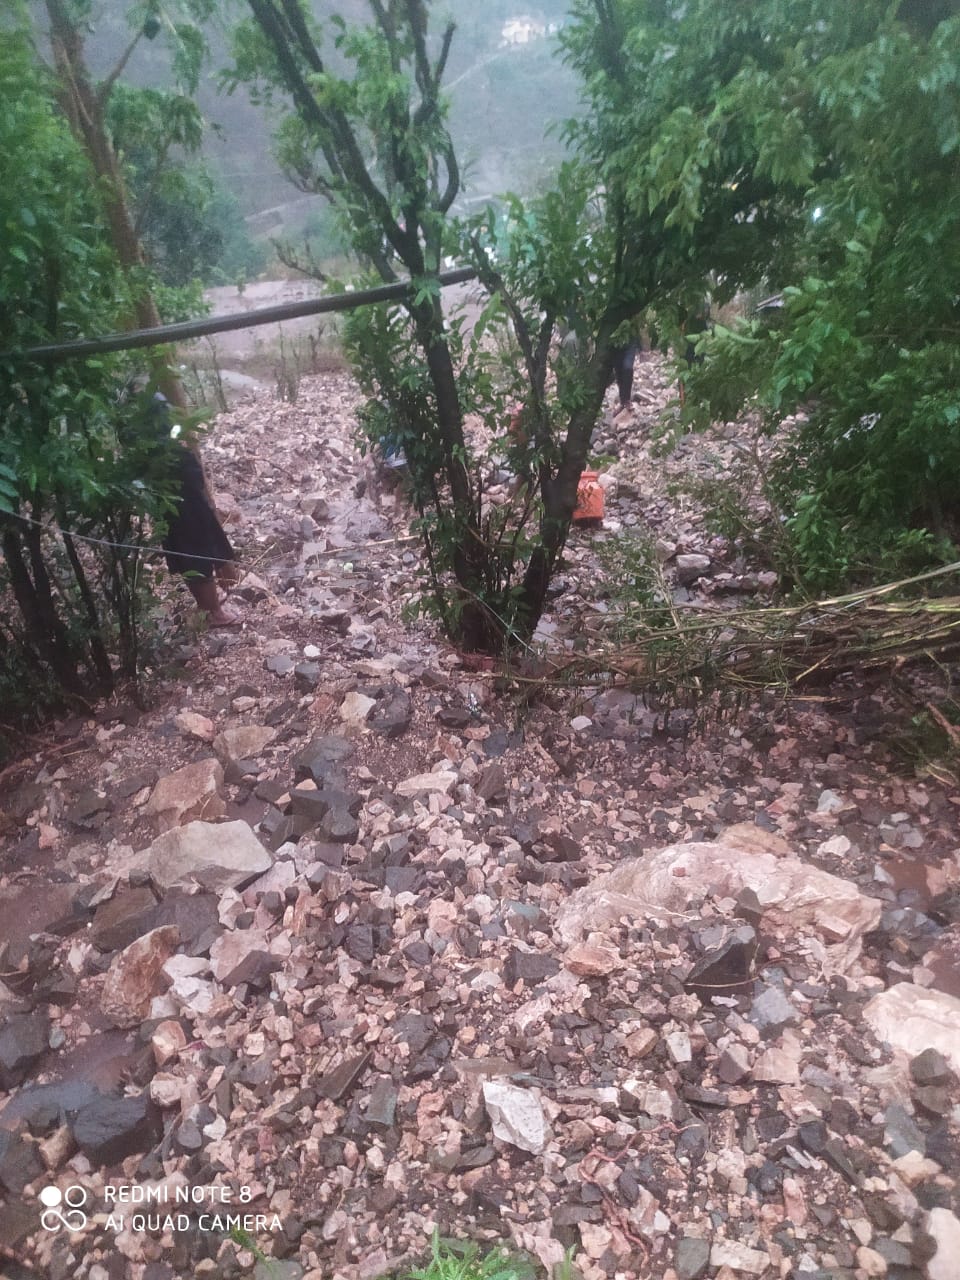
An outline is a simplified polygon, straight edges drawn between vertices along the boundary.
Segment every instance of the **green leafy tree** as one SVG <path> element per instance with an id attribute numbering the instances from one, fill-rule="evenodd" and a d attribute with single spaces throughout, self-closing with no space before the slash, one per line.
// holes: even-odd
<path id="1" fill-rule="evenodd" d="M 137 486 L 146 462 L 135 446 L 121 453 L 117 446 L 118 407 L 115 396 L 124 372 L 117 357 L 52 366 L 16 356 L 19 349 L 115 329 L 129 301 L 126 279 L 111 248 L 99 195 L 86 159 L 54 106 L 52 89 L 38 73 L 24 14 L 16 11 L 0 48 L 0 147 L 18 181 L 0 186 L 0 352 L 0 401 L 4 409 L 0 432 L 0 677 L 5 722 L 64 696 L 80 701 L 111 690 L 118 673 L 134 674 L 137 654 L 137 556 L 96 542 L 87 546 L 78 534 L 113 543 L 136 542 L 142 515 L 163 510 L 164 481 Z M 48 532 L 51 525 L 70 532 Z"/>
<path id="2" fill-rule="evenodd" d="M 449 131 L 442 82 L 454 34 L 452 23 L 436 38 L 428 30 L 429 6 L 421 0 L 372 0 L 373 25 L 360 29 L 334 16 L 320 28 L 297 0 L 248 0 L 253 19 L 237 31 L 235 79 L 257 85 L 264 100 L 291 104 L 279 127 L 278 148 L 285 168 L 305 190 L 324 194 L 337 209 L 356 253 L 382 281 L 410 276 L 415 292 L 403 306 L 355 315 L 346 330 L 358 375 L 372 397 L 365 419 L 372 436 L 403 445 L 413 476 L 414 500 L 421 513 L 434 604 L 450 633 L 467 648 L 491 652 L 530 635 L 544 606 L 550 576 L 563 550 L 593 429 L 610 375 L 611 356 L 624 324 L 641 308 L 631 269 L 643 250 L 625 239 L 620 178 L 599 194 L 588 165 L 565 168 L 557 191 L 529 207 L 510 199 L 504 217 L 492 210 L 464 225 L 450 214 L 460 188 L 460 170 Z M 472 337 L 457 316 L 444 313 L 438 278 L 447 254 L 468 254 L 491 298 Z M 463 421 L 474 412 L 492 429 L 497 447 L 508 455 L 521 482 L 511 502 L 494 506 L 484 499 L 490 460 L 477 455 Z M 572 362 L 555 347 L 560 326 L 571 326 L 580 339 Z M 508 347 L 508 360 L 497 362 L 482 338 L 492 330 Z M 508 405 L 522 401 L 522 427 L 510 435 Z"/>
<path id="3" fill-rule="evenodd" d="M 950 555 L 960 527 L 953 478 L 960 458 L 960 409 L 956 395 L 960 325 L 960 169 L 960 29 L 956 1 L 837 5 L 824 0 L 700 0 L 678 7 L 659 0 L 580 0 L 563 43 L 586 84 L 589 109 L 571 134 L 604 183 L 620 182 L 628 238 L 639 251 L 630 273 L 671 336 L 678 336 L 706 289 L 720 302 L 764 280 L 784 292 L 777 324 L 758 321 L 718 333 L 700 348 L 709 358 L 688 384 L 690 416 L 731 416 L 746 404 L 760 408 L 770 432 L 799 408 L 807 419 L 786 444 L 772 493 L 786 524 L 786 557 L 793 576 L 807 587 L 835 586 L 852 576 L 910 568 Z"/>

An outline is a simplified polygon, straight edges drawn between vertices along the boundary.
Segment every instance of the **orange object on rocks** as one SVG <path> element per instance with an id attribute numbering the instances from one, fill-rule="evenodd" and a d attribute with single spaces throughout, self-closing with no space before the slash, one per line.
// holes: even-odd
<path id="1" fill-rule="evenodd" d="M 578 486 L 578 501 L 573 516 L 574 524 L 594 524 L 598 526 L 602 522 L 604 514 L 604 491 L 599 482 L 599 472 L 587 470 L 582 472 Z"/>

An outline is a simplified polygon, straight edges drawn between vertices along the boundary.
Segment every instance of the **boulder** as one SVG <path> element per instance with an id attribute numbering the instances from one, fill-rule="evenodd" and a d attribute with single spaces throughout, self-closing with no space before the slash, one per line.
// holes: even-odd
<path id="1" fill-rule="evenodd" d="M 195 821 L 167 832 L 157 838 L 142 855 L 142 862 L 156 883 L 165 890 L 194 878 L 200 879 L 213 892 L 242 887 L 272 866 L 272 858 L 256 837 L 248 824 L 240 819 L 219 824 Z"/>
<path id="2" fill-rule="evenodd" d="M 156 818 L 162 832 L 195 820 L 212 821 L 226 814 L 226 806 L 222 791 L 224 779 L 222 767 L 216 759 L 208 758 L 190 764 L 160 779 L 151 794 L 145 812 Z"/>
<path id="3" fill-rule="evenodd" d="M 120 890 L 117 894 L 97 907 L 88 935 L 90 941 L 100 952 L 110 952 L 128 946 L 157 923 L 166 923 L 157 920 L 158 906 L 156 898 L 149 886 L 144 885 Z"/>
<path id="4" fill-rule="evenodd" d="M 148 1016 L 153 996 L 158 993 L 164 964 L 173 956 L 180 941 L 179 931 L 174 926 L 164 926 L 151 931 L 131 944 L 116 956 L 107 973 L 101 997 L 101 1009 L 108 1019 L 117 1027 L 132 1027 Z"/>
<path id="5" fill-rule="evenodd" d="M 590 930 L 603 930 L 622 918 L 640 922 L 686 910 L 692 900 L 710 896 L 736 898 L 748 890 L 766 929 L 791 937 L 808 932 L 818 935 L 827 946 L 828 968 L 843 971 L 859 954 L 863 934 L 878 926 L 882 903 L 861 893 L 854 884 L 795 859 L 708 842 L 689 842 L 626 861 L 573 894 L 559 911 L 556 931 L 568 946 Z"/>
<path id="6" fill-rule="evenodd" d="M 960 1000 L 947 994 L 908 983 L 900 983 L 872 998 L 863 1008 L 864 1019 L 879 1039 L 912 1058 L 925 1050 L 938 1050 L 954 1072 L 960 1073 Z"/>

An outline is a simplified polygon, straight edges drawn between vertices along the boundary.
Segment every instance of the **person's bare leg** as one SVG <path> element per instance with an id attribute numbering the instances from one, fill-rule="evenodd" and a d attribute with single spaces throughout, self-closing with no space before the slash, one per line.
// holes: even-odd
<path id="1" fill-rule="evenodd" d="M 206 579 L 187 579 L 187 584 L 197 604 L 198 609 L 206 614 L 211 625 L 216 626 L 231 626 L 240 624 L 239 616 L 228 610 L 224 609 L 219 600 L 217 584 L 214 578 Z"/>

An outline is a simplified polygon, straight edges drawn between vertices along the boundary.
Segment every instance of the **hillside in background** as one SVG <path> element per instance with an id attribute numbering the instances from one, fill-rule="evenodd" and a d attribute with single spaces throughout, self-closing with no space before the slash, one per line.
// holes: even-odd
<path id="1" fill-rule="evenodd" d="M 555 34 L 566 14 L 566 0 L 547 0 L 534 8 L 524 7 L 521 0 L 495 0 L 480 6 L 457 0 L 448 7 L 435 9 L 435 29 L 439 34 L 448 15 L 458 24 L 447 77 L 453 130 L 463 168 L 465 206 L 505 190 L 528 191 L 538 186 L 562 152 L 562 145 L 550 127 L 577 111 L 575 79 L 555 56 Z M 201 108 L 210 125 L 204 151 L 214 174 L 237 199 L 253 235 L 268 237 L 307 232 L 330 236 L 330 224 L 322 198 L 302 195 L 282 174 L 271 152 L 272 123 L 264 109 L 251 103 L 245 89 L 230 95 L 218 92 L 218 73 L 207 75 L 200 97 Z M 104 74 L 114 64 L 128 37 L 127 0 L 105 0 L 94 7 L 87 44 L 88 57 L 96 74 Z M 124 73 L 131 84 L 163 86 L 168 76 L 166 56 L 159 43 L 141 43 Z M 230 26 L 244 15 L 245 5 L 226 5 L 207 31 L 217 72 L 228 63 Z M 366 3 L 321 1 L 314 6 L 319 18 L 338 12 L 349 21 L 364 21 L 370 16 Z"/>

